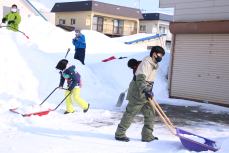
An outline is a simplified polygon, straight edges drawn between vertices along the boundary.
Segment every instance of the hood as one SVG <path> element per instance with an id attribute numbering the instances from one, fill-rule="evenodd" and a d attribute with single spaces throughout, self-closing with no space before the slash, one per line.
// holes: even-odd
<path id="1" fill-rule="evenodd" d="M 154 62 L 152 58 L 149 56 L 146 57 L 142 60 L 144 60 L 148 61 L 156 70 L 158 68 L 158 64 Z"/>

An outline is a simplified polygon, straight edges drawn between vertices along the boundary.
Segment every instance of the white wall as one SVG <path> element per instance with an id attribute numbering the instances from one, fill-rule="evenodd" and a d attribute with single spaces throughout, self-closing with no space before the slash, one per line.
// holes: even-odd
<path id="1" fill-rule="evenodd" d="M 165 27 L 165 34 L 167 35 L 165 39 L 165 41 L 167 40 L 171 41 L 172 39 L 172 34 L 170 33 L 169 26 L 170 23 L 168 21 L 154 20 L 156 21 L 151 20 L 153 21 L 140 21 L 140 25 L 146 25 L 146 29 L 145 33 L 152 34 L 150 33 L 155 34 L 160 33 L 159 26 L 160 28 L 160 25 L 164 27 Z"/>
<path id="2" fill-rule="evenodd" d="M 201 21 L 205 21 L 224 20 L 229 20 L 229 0 L 160 0 L 160 7 L 172 7 L 175 9 L 174 12 L 174 21 L 177 22 L 182 22 Z"/>

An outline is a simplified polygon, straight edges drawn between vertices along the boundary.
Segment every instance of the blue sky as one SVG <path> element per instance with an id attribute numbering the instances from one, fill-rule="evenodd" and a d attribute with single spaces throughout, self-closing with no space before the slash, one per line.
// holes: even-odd
<path id="1" fill-rule="evenodd" d="M 159 0 L 95 0 L 98 1 L 113 4 L 124 6 L 131 7 L 139 8 L 139 5 L 143 13 L 145 12 L 148 13 L 157 12 L 161 12 L 171 14 L 173 14 L 173 10 L 171 9 L 160 9 L 159 6 Z M 78 1 L 83 1 L 81 0 L 37 0 L 39 1 L 46 5 L 47 7 L 52 8 L 55 2 L 61 2 Z"/>

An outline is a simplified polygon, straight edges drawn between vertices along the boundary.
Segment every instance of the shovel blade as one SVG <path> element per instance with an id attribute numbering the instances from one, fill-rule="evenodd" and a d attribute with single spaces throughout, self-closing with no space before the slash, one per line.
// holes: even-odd
<path id="1" fill-rule="evenodd" d="M 122 104 L 124 100 L 125 96 L 125 92 L 122 92 L 119 96 L 118 100 L 116 104 L 116 107 L 120 107 Z"/>
<path id="2" fill-rule="evenodd" d="M 176 128 L 177 134 L 177 135 L 180 139 L 180 140 L 184 147 L 188 149 L 189 150 L 198 152 L 210 150 L 212 151 L 216 151 L 220 149 L 217 146 L 215 141 L 208 139 L 186 131 L 178 128 Z M 195 137 L 198 139 L 203 139 L 203 141 L 204 143 L 199 142 L 194 139 L 189 138 L 192 137 L 196 138 Z"/>
<path id="3" fill-rule="evenodd" d="M 47 115 L 50 111 L 54 111 L 50 109 L 47 110 L 39 112 L 30 113 L 26 114 L 22 114 L 22 116 L 27 117 L 34 115 L 36 115 L 40 116 Z"/>
<path id="4" fill-rule="evenodd" d="M 24 117 L 29 117 L 33 115 L 36 115 L 41 116 L 46 115 L 51 111 L 53 111 L 53 109 L 49 109 L 44 111 L 29 113 L 22 113 L 17 110 L 17 108 L 13 108 L 15 109 L 10 109 L 11 112 L 22 115 Z"/>

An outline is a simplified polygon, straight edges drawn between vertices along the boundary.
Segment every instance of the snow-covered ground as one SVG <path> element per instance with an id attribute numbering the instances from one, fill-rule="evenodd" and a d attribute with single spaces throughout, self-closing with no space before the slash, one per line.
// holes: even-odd
<path id="1" fill-rule="evenodd" d="M 114 141 L 114 133 L 127 103 L 126 100 L 121 108 L 115 107 L 119 94 L 127 88 L 132 76 L 132 71 L 126 66 L 127 62 L 131 57 L 140 60 L 150 53 L 142 48 L 138 48 L 126 45 L 121 42 L 103 35 L 94 31 L 83 30 L 87 40 L 86 61 L 85 67 L 77 61 L 73 59 L 74 49 L 71 43 L 74 33 L 66 32 L 36 17 L 32 17 L 29 19 L 24 19 L 19 28 L 31 38 L 27 39 L 22 34 L 9 31 L 4 28 L 0 28 L 0 47 L 1 51 L 0 62 L 0 139 L 0 153 L 7 153 L 80 153 L 150 153 L 154 152 L 167 153 L 192 153 L 185 149 L 178 138 L 170 134 L 163 124 L 156 124 L 154 133 L 161 140 L 148 143 L 141 142 L 141 134 L 142 122 L 133 123 L 127 133 L 131 140 L 129 143 Z M 37 111 L 37 107 L 42 101 L 59 83 L 59 76 L 58 72 L 55 68 L 56 63 L 64 57 L 68 48 L 72 48 L 68 57 L 69 61 L 76 66 L 76 70 L 82 75 L 83 83 L 81 96 L 91 104 L 90 110 L 85 114 L 75 104 L 76 112 L 72 114 L 64 115 L 65 104 L 63 104 L 55 111 L 51 112 L 47 115 L 40 117 L 37 116 L 25 117 L 9 112 L 9 108 L 19 107 L 21 111 Z M 222 107 L 209 104 L 202 104 L 191 101 L 171 99 L 168 98 L 167 83 L 166 77 L 168 69 L 170 54 L 167 52 L 161 63 L 154 89 L 155 96 L 159 103 L 166 104 L 184 106 L 199 106 L 202 108 L 215 113 L 229 113 L 229 109 Z M 229 153 L 229 125 L 225 125 L 220 123 L 215 123 L 207 126 L 199 124 L 191 126 L 184 126 L 183 128 L 196 134 L 204 136 L 216 141 L 221 148 L 217 153 Z M 58 90 L 42 106 L 46 108 L 53 108 L 62 100 L 64 91 Z M 104 63 L 100 61 L 111 56 L 119 57 L 124 56 L 129 58 L 119 59 Z M 211 151 L 207 151 L 204 153 L 211 153 Z"/>

